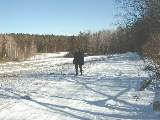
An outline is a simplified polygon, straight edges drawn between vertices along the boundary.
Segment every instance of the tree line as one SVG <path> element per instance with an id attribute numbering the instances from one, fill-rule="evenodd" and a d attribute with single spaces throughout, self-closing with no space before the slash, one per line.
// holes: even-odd
<path id="1" fill-rule="evenodd" d="M 68 46 L 68 41 L 66 40 L 70 40 L 70 36 L 64 36 L 46 35 L 34 35 L 18 33 L 19 34 L 10 33 L 12 34 L 0 34 L 0 59 L 3 60 L 22 60 L 31 56 L 35 54 L 36 53 L 47 53 L 63 51 L 67 51 L 69 47 Z"/>
<path id="2" fill-rule="evenodd" d="M 114 31 L 108 30 L 104 30 L 92 33 L 93 32 L 80 32 L 78 35 L 74 36 L 54 35 L 48 35 L 24 34 L 20 33 L 16 34 L 13 33 L 9 34 L 1 34 L 0 37 L 0 59 L 13 60 L 18 60 L 27 58 L 35 54 L 36 53 L 50 53 L 63 51 L 67 51 L 69 52 L 71 56 L 75 49 L 82 49 L 84 52 L 90 54 L 88 55 L 106 54 L 121 53 L 129 51 L 133 50 L 131 49 L 132 42 L 127 39 L 125 35 L 127 34 L 126 30 L 120 27 L 118 29 Z"/>

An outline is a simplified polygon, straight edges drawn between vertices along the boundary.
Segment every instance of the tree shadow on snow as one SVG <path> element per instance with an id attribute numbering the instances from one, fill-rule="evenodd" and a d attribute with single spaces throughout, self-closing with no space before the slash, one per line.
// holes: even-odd
<path id="1" fill-rule="evenodd" d="M 29 99 L 27 99 L 28 101 L 33 102 L 39 105 L 40 105 L 40 109 L 43 109 L 43 106 L 45 111 L 47 107 L 47 109 L 48 111 L 53 112 L 60 112 L 60 113 L 77 119 L 84 120 L 92 120 L 92 119 L 84 117 L 84 114 L 87 114 L 86 117 L 89 113 L 89 115 L 96 116 L 100 117 L 100 116 L 105 118 L 106 117 L 110 117 L 120 119 L 139 119 L 139 118 L 141 115 L 141 113 L 137 115 L 127 115 L 113 114 L 113 113 L 111 114 L 99 112 L 89 111 L 90 110 L 79 109 L 79 108 L 78 104 L 76 108 L 73 108 L 69 106 L 59 105 L 47 103 L 35 100 L 31 98 Z M 109 98 L 104 100 L 98 101 L 92 101 L 82 100 L 84 101 L 88 103 L 88 104 L 92 104 L 97 105 L 98 102 L 101 102 L 106 101 L 110 99 L 126 104 L 130 106 L 130 108 L 115 108 L 122 111 L 133 111 L 133 108 L 132 110 L 128 110 L 131 109 L 133 107 L 137 107 L 137 108 L 141 107 L 145 107 L 139 105 L 131 104 L 122 100 L 117 99 L 117 97 L 121 95 L 127 91 L 129 89 L 126 89 L 115 96 L 110 96 L 103 93 L 97 91 L 87 86 L 85 86 L 89 89 L 100 94 L 104 95 Z M 0 98 L 10 99 L 23 100 L 27 100 L 25 98 L 25 97 L 9 89 L 4 89 L 8 91 L 6 92 L 10 92 L 14 95 L 4 94 L 0 94 Z M 155 119 L 151 116 L 148 116 L 145 118 L 150 119 Z M 79 113 L 82 114 L 83 112 L 83 115 L 79 115 Z M 70 99 L 72 98 L 68 98 L 66 99 Z M 113 109 L 112 107 L 109 108 Z M 72 112 L 73 110 L 73 114 Z"/>

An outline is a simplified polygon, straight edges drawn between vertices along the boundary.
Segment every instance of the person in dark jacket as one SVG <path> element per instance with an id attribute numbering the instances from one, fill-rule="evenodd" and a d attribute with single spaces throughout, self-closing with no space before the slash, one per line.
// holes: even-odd
<path id="1" fill-rule="evenodd" d="M 82 75 L 82 70 L 83 72 L 82 67 L 83 64 L 84 66 L 84 52 L 83 54 L 82 50 L 76 50 L 74 54 L 73 64 L 75 64 L 76 75 L 78 75 L 78 67 L 79 67 L 81 75 Z"/>

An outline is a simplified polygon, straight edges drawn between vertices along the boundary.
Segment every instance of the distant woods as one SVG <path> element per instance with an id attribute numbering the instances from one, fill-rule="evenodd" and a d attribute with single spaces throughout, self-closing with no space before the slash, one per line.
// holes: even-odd
<path id="1" fill-rule="evenodd" d="M 90 55 L 101 54 L 107 54 L 120 53 L 125 52 L 131 49 L 128 44 L 130 42 L 126 43 L 124 38 L 121 34 L 126 34 L 126 31 L 120 28 L 119 28 L 115 31 L 109 31 L 105 30 L 93 33 L 89 32 L 85 33 L 84 32 L 80 32 L 77 36 L 67 36 L 47 35 L 40 35 L 20 34 L 1 34 L 0 37 L 0 59 L 9 60 L 19 60 L 27 58 L 35 54 L 36 53 L 51 53 L 56 52 L 67 51 L 72 54 L 76 48 L 79 48 Z"/>
<path id="2" fill-rule="evenodd" d="M 0 37 L 0 59 L 3 60 L 22 60 L 31 56 L 35 54 L 36 53 L 43 53 L 52 52 L 67 51 L 69 47 L 68 48 L 70 37 L 66 36 L 62 36 L 46 35 L 39 35 L 21 34 L 1 34 Z"/>
<path id="3" fill-rule="evenodd" d="M 31 40 L 30 37 L 25 35 L 26 36 L 16 35 L 7 35 L 1 34 L 0 37 L 0 60 L 18 60 L 26 58 L 32 55 L 36 52 L 36 48 L 34 40 Z"/>

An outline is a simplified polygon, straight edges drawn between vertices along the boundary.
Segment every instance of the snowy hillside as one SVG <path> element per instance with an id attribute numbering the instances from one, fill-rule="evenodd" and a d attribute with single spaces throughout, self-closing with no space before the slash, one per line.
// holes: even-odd
<path id="1" fill-rule="evenodd" d="M 131 120 L 135 119 L 140 120 L 159 120 L 160 115 L 152 111 L 152 104 L 154 97 L 154 93 L 152 87 L 147 90 L 140 92 L 138 90 L 140 82 L 148 78 L 148 74 L 143 70 L 144 66 L 143 62 L 136 53 L 129 53 L 117 55 L 107 56 L 91 56 L 85 58 L 84 73 L 82 76 L 75 76 L 74 67 L 72 63 L 73 58 L 63 58 L 64 53 L 60 53 L 58 54 L 46 54 L 38 55 L 27 60 L 22 62 L 11 62 L 3 64 L 0 64 L 0 120 L 125 120 Z"/>

